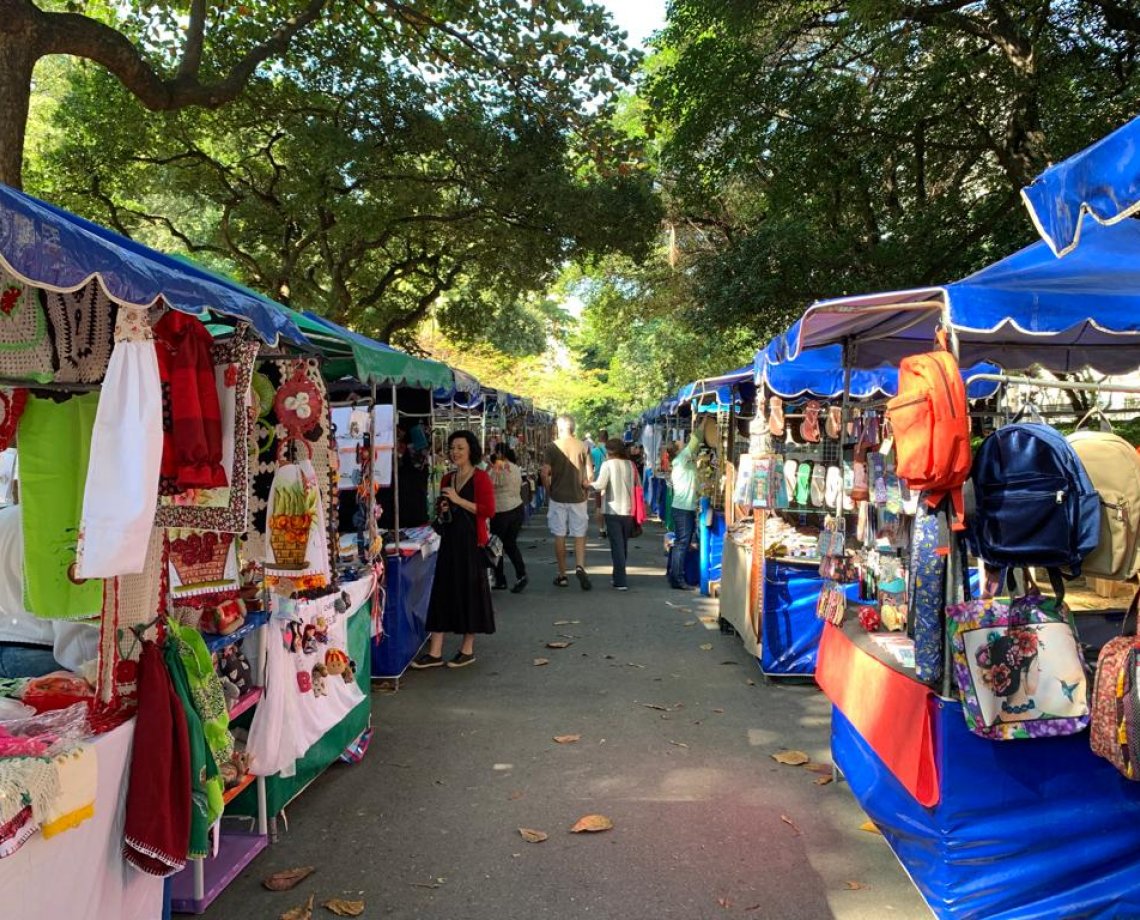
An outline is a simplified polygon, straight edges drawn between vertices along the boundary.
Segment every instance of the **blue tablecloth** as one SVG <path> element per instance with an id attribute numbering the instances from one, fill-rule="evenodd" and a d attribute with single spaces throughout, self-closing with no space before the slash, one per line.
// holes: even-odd
<path id="1" fill-rule="evenodd" d="M 934 752 L 942 789 L 939 804 L 923 808 L 887 769 L 880 758 L 836 707 L 832 713 L 832 754 L 859 803 L 884 834 L 892 849 L 938 917 L 1025 920 L 1067 917 L 1096 918 L 1140 916 L 1140 784 L 1124 779 L 1108 762 L 1092 754 L 1087 732 L 1064 737 L 1002 742 L 982 740 L 967 730 L 959 702 L 937 699 L 932 706 Z"/>
<path id="2" fill-rule="evenodd" d="M 437 556 L 433 554 L 426 558 L 417 554 L 408 557 L 390 556 L 385 558 L 386 572 L 386 595 L 382 621 L 384 634 L 372 643 L 372 676 L 376 678 L 397 678 L 401 676 L 426 640 L 426 621 Z"/>
<path id="3" fill-rule="evenodd" d="M 767 559 L 764 563 L 763 610 L 761 621 L 761 671 L 767 676 L 811 676 L 815 672 L 819 643 L 824 624 L 816 615 L 818 597 L 825 581 L 819 576 L 819 562 Z M 857 597 L 859 584 L 853 583 L 844 588 L 852 599 Z"/>

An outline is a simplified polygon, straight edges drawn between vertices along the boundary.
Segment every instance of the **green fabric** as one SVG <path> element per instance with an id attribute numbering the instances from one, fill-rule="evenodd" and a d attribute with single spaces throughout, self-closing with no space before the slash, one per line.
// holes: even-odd
<path id="1" fill-rule="evenodd" d="M 348 375 L 366 383 L 407 385 L 426 389 L 451 388 L 454 384 L 454 376 L 448 365 L 429 359 L 419 358 L 377 342 L 346 336 L 296 311 L 282 308 L 320 351 L 325 360 L 321 370 L 327 379 L 334 380 Z"/>
<path id="2" fill-rule="evenodd" d="M 98 616 L 102 611 L 103 580 L 93 578 L 78 586 L 68 578 L 69 567 L 75 562 L 93 425 L 100 395 L 95 392 L 76 396 L 61 402 L 30 396 L 19 424 L 17 441 L 24 548 L 24 600 L 27 610 L 42 618 L 69 619 Z"/>
<path id="3" fill-rule="evenodd" d="M 208 830 L 220 817 L 224 808 L 223 785 L 216 763 L 208 747 L 201 721 L 194 706 L 187 675 L 176 640 L 170 639 L 164 643 L 164 659 L 173 687 L 181 702 L 185 713 L 189 740 L 191 784 L 191 823 L 188 856 L 192 858 L 205 858 L 210 850 Z"/>
<path id="4" fill-rule="evenodd" d="M 223 689 L 214 666 L 211 654 L 198 630 L 170 622 L 167 627 L 172 639 L 176 641 L 179 654 L 185 669 L 193 704 L 201 720 L 206 741 L 213 755 L 216 764 L 230 763 L 234 749 L 234 739 L 229 730 L 229 714 Z"/>
<path id="5" fill-rule="evenodd" d="M 673 502 L 673 492 L 671 484 L 667 484 L 666 488 L 665 511 L 664 524 L 666 531 L 673 531 L 673 520 L 672 516 Z"/>
<path id="6" fill-rule="evenodd" d="M 357 663 L 356 682 L 366 697 L 338 723 L 309 748 L 304 757 L 296 762 L 296 774 L 291 777 L 270 776 L 265 779 L 268 815 L 275 815 L 332 765 L 336 763 L 341 753 L 371 724 L 371 601 L 348 620 L 347 651 L 350 658 Z M 256 788 L 250 787 L 229 804 L 227 813 L 253 816 L 257 814 Z"/>
<path id="7" fill-rule="evenodd" d="M 699 484 L 696 457 L 701 442 L 699 435 L 694 434 L 686 446 L 671 462 L 671 481 L 673 489 L 673 498 L 672 507 L 681 510 L 695 511 L 699 498 Z"/>

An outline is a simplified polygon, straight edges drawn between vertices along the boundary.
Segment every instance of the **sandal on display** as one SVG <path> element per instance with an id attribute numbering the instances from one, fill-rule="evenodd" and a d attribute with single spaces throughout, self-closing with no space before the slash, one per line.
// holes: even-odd
<path id="1" fill-rule="evenodd" d="M 854 464 L 854 477 L 851 496 L 854 501 L 867 501 L 870 496 L 868 485 L 868 479 L 866 457 L 866 453 L 857 449 Z"/>
<path id="2" fill-rule="evenodd" d="M 801 435 L 807 443 L 817 443 L 821 440 L 819 422 L 819 416 L 821 409 L 819 402 L 811 399 L 804 408 L 804 416 L 801 428 Z"/>
<path id="3" fill-rule="evenodd" d="M 784 433 L 784 429 L 785 421 L 783 407 L 783 400 L 777 396 L 772 396 L 769 400 L 769 406 L 768 429 L 771 434 L 778 437 Z"/>
<path id="4" fill-rule="evenodd" d="M 822 463 L 816 463 L 813 470 L 810 482 L 810 498 L 812 506 L 822 507 L 824 500 L 824 492 L 826 472 Z"/>
<path id="5" fill-rule="evenodd" d="M 785 500 L 789 505 L 794 499 L 797 479 L 798 465 L 797 461 L 793 459 L 787 459 L 784 463 L 783 473 Z"/>
<path id="6" fill-rule="evenodd" d="M 828 408 L 825 426 L 826 435 L 833 440 L 839 440 L 841 429 L 841 407 L 834 405 Z"/>
<path id="7" fill-rule="evenodd" d="M 824 503 L 827 508 L 834 509 L 838 507 L 842 484 L 842 474 L 839 466 L 833 465 L 827 467 L 825 486 L 825 492 Z"/>
<path id="8" fill-rule="evenodd" d="M 812 474 L 812 463 L 804 461 L 798 465 L 797 476 L 796 491 L 795 495 L 797 504 L 802 505 L 807 505 L 810 497 L 810 486 Z"/>

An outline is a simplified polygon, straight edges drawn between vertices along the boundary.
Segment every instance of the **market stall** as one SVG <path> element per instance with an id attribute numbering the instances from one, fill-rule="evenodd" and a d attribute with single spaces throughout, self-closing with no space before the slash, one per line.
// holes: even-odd
<path id="1" fill-rule="evenodd" d="M 836 708 L 832 731 L 833 758 L 934 911 L 940 916 L 993 917 L 1122 915 L 1140 910 L 1140 883 L 1133 872 L 1140 790 L 1109 765 L 1114 746 L 1096 748 L 1098 735 L 1116 737 L 1119 726 L 1091 689 L 1078 642 L 1095 646 L 1099 615 L 1073 615 L 1060 603 L 1063 580 L 1054 581 L 1055 600 L 1027 583 L 1006 584 L 1007 568 L 1063 567 L 1111 578 L 1131 575 L 1133 558 L 1123 551 L 1108 572 L 1098 553 L 1115 546 L 1116 526 L 1134 512 L 1090 484 L 1105 474 L 1082 451 L 1081 437 L 1064 438 L 1044 424 L 1017 424 L 984 431 L 971 469 L 975 502 L 961 522 L 951 484 L 936 505 L 921 501 L 911 544 L 906 594 L 888 603 L 906 602 L 909 635 L 882 631 L 886 600 L 857 609 L 840 601 L 821 605 L 829 620 L 820 646 L 817 680 Z M 1059 261 L 1042 242 L 948 286 L 815 303 L 788 333 L 788 354 L 840 342 L 847 367 L 872 368 L 931 350 L 940 328 L 963 362 L 990 359 L 1011 370 L 1036 366 L 1062 373 L 1089 367 L 1104 373 L 1128 373 L 1140 365 L 1140 277 L 1135 268 L 1140 232 L 1130 220 L 1108 229 L 1086 220 L 1079 247 Z M 1072 481 L 1034 497 L 1033 482 L 1047 480 L 1054 458 L 1063 458 Z M 861 536 L 843 557 L 863 576 L 877 568 Z M 964 586 L 969 553 L 995 565 L 969 589 Z M 1135 455 L 1127 445 L 1113 469 L 1127 473 Z M 1066 386 L 1066 381 L 1024 378 L 1039 387 Z M 1059 533 L 1069 542 L 1057 549 L 1048 541 Z M 1036 480 L 1014 472 L 1036 466 Z M 1003 372 L 1002 383 L 1020 380 Z"/>
<path id="2" fill-rule="evenodd" d="M 5 525 L 21 530 L 20 559 L 6 558 L 4 571 L 25 582 L 5 589 L 6 619 L 65 621 L 90 634 L 90 651 L 75 660 L 74 673 L 6 683 L 5 754 L 0 761 L 16 812 L 5 812 L 0 887 L 23 916 L 154 917 L 162 910 L 163 877 L 176 873 L 200 894 L 208 877 L 231 877 L 266 845 L 264 810 L 250 834 L 217 823 L 235 794 L 260 783 L 229 720 L 260 702 L 263 616 L 256 608 L 260 576 L 240 565 L 238 547 L 249 535 L 250 376 L 260 349 L 308 344 L 290 317 L 271 301 L 182 261 L 169 258 L 7 187 L 0 186 L 0 284 L 5 324 L 0 362 L 5 446 L 14 442 L 19 456 L 19 505 L 6 509 Z M 220 838 L 212 855 L 211 825 Z"/>

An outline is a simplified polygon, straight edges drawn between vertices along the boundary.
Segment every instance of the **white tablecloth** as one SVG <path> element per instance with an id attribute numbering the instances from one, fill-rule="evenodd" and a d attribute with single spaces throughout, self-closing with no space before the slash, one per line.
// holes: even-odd
<path id="1" fill-rule="evenodd" d="M 74 829 L 45 840 L 38 832 L 14 854 L 0 861 L 0 916 L 76 920 L 155 920 L 162 915 L 163 880 L 135 870 L 122 859 L 121 850 L 130 753 L 134 730 L 134 719 L 93 741 L 97 758 L 98 780 L 95 816 Z"/>

